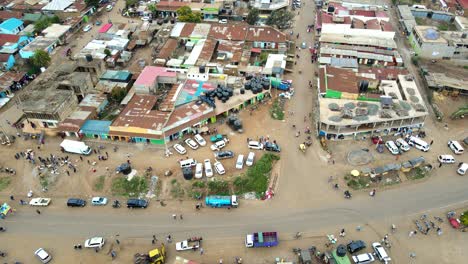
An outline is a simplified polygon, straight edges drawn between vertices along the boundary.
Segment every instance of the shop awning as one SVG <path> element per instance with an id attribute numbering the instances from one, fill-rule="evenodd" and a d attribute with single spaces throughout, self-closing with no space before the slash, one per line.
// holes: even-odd
<path id="1" fill-rule="evenodd" d="M 259 48 L 253 48 L 252 47 L 251 52 L 256 53 L 261 53 L 261 49 Z"/>

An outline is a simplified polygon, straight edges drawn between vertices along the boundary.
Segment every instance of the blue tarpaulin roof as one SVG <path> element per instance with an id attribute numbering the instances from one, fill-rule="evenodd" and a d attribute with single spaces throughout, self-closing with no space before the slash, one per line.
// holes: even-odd
<path id="1" fill-rule="evenodd" d="M 24 23 L 22 20 L 15 18 L 11 18 L 7 20 L 0 24 L 0 28 L 10 31 L 12 31 L 20 26 Z"/>
<path id="2" fill-rule="evenodd" d="M 87 120 L 83 125 L 81 128 L 81 133 L 88 134 L 96 134 L 94 135 L 108 134 L 109 132 L 109 126 L 111 125 L 112 121 L 92 120 Z"/>

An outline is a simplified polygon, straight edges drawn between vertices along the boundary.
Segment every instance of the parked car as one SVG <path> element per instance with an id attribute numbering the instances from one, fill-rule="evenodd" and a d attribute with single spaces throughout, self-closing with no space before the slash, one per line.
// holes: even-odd
<path id="1" fill-rule="evenodd" d="M 228 23 L 227 19 L 220 19 L 219 22 L 221 24 L 227 24 Z"/>
<path id="2" fill-rule="evenodd" d="M 254 161 L 255 153 L 253 152 L 249 152 L 249 153 L 246 160 L 246 165 L 248 166 L 252 166 Z"/>
<path id="3" fill-rule="evenodd" d="M 201 179 L 203 176 L 203 165 L 202 163 L 198 163 L 196 164 L 195 173 L 195 178 L 197 179 Z"/>
<path id="4" fill-rule="evenodd" d="M 189 180 L 193 179 L 194 176 L 192 167 L 186 167 L 182 168 L 182 173 L 185 180 Z"/>
<path id="5" fill-rule="evenodd" d="M 450 140 L 449 142 L 448 140 L 448 145 L 451 150 L 456 154 L 459 155 L 464 153 L 464 149 L 458 141 L 454 141 Z"/>
<path id="6" fill-rule="evenodd" d="M 97 206 L 99 206 L 106 205 L 108 201 L 108 199 L 104 197 L 93 197 L 91 201 L 91 204 Z"/>
<path id="7" fill-rule="evenodd" d="M 89 24 L 87 25 L 83 28 L 83 32 L 87 32 L 91 30 L 92 29 L 92 25 Z"/>
<path id="8" fill-rule="evenodd" d="M 85 246 L 85 248 L 101 248 L 103 247 L 105 243 L 105 239 L 102 237 L 93 237 L 91 238 L 86 240 L 84 244 Z"/>
<path id="9" fill-rule="evenodd" d="M 214 167 L 216 171 L 219 175 L 221 175 L 225 174 L 225 170 L 224 167 L 221 162 L 217 161 L 214 163 Z"/>
<path id="10" fill-rule="evenodd" d="M 234 153 L 232 151 L 226 150 L 228 151 L 219 151 L 214 153 L 215 158 L 218 159 L 226 159 L 234 157 Z"/>
<path id="11" fill-rule="evenodd" d="M 281 150 L 279 146 L 279 145 L 273 143 L 267 142 L 264 145 L 264 149 L 268 151 L 278 152 L 282 151 Z"/>
<path id="12" fill-rule="evenodd" d="M 400 152 L 398 148 L 395 143 L 396 142 L 391 141 L 387 141 L 386 143 L 385 141 L 385 145 L 390 152 L 394 155 L 396 155 L 400 154 Z"/>
<path id="13" fill-rule="evenodd" d="M 31 199 L 31 200 L 29 204 L 32 206 L 48 206 L 50 204 L 51 200 L 51 198 L 35 198 Z"/>
<path id="14" fill-rule="evenodd" d="M 86 201 L 82 199 L 74 198 L 69 198 L 67 202 L 67 206 L 72 207 L 84 207 L 86 205 Z"/>
<path id="15" fill-rule="evenodd" d="M 128 199 L 127 202 L 127 208 L 147 208 L 149 202 L 143 199 Z"/>
<path id="16" fill-rule="evenodd" d="M 365 248 L 366 248 L 366 244 L 361 240 L 352 240 L 347 246 L 348 251 L 352 254 Z"/>
<path id="17" fill-rule="evenodd" d="M 210 160 L 209 159 L 205 159 L 204 161 L 205 173 L 206 177 L 211 177 L 213 176 L 213 172 Z"/>
<path id="18" fill-rule="evenodd" d="M 215 142 L 214 144 L 210 146 L 211 150 L 216 151 L 214 150 L 219 150 L 225 147 L 227 142 L 228 142 L 228 139 L 226 138 L 220 141 Z"/>
<path id="19" fill-rule="evenodd" d="M 366 264 L 374 262 L 375 260 L 374 256 L 370 253 L 365 253 L 363 254 L 352 256 L 354 263 L 359 264 Z"/>
<path id="20" fill-rule="evenodd" d="M 111 5 L 107 5 L 106 7 L 106 11 L 110 12 L 113 8 L 113 6 Z"/>
<path id="21" fill-rule="evenodd" d="M 204 138 L 199 134 L 196 134 L 194 137 L 195 141 L 201 146 L 206 146 L 206 142 Z"/>
<path id="22" fill-rule="evenodd" d="M 151 18 L 147 16 L 144 16 L 140 18 L 142 19 L 140 20 L 145 21 L 149 21 L 150 19 Z"/>
<path id="23" fill-rule="evenodd" d="M 438 161 L 441 163 L 449 164 L 454 163 L 455 163 L 455 160 L 453 156 L 451 155 L 439 155 L 438 157 Z"/>
<path id="24" fill-rule="evenodd" d="M 179 144 L 175 144 L 173 147 L 178 153 L 182 155 L 186 154 L 186 150 L 183 146 Z"/>
<path id="25" fill-rule="evenodd" d="M 390 258 L 385 250 L 381 244 L 377 242 L 376 242 L 372 244 L 373 250 L 374 248 L 375 255 L 376 255 L 378 259 L 386 263 L 391 261 L 391 258 Z"/>
<path id="26" fill-rule="evenodd" d="M 407 141 L 409 145 L 414 147 L 420 150 L 425 152 L 429 151 L 430 147 L 430 146 L 428 143 L 421 139 L 417 137 L 413 136 L 412 136 L 408 138 Z"/>
<path id="27" fill-rule="evenodd" d="M 236 169 L 241 169 L 243 168 L 244 160 L 244 155 L 240 154 L 240 156 L 239 154 L 236 162 Z"/>
<path id="28" fill-rule="evenodd" d="M 395 144 L 401 149 L 399 150 L 405 151 L 405 152 L 410 150 L 410 147 L 408 143 L 402 138 L 398 138 L 395 142 Z"/>
<path id="29" fill-rule="evenodd" d="M 52 256 L 44 249 L 42 248 L 40 248 L 36 250 L 34 254 L 42 263 L 48 263 L 52 260 Z"/>
<path id="30" fill-rule="evenodd" d="M 262 150 L 263 148 L 263 144 L 257 141 L 249 141 L 248 144 L 248 148 L 251 149 Z"/>
<path id="31" fill-rule="evenodd" d="M 457 171 L 457 173 L 461 175 L 465 175 L 465 174 L 468 169 L 468 163 L 461 163 L 463 164 L 459 164 Z"/>
<path id="32" fill-rule="evenodd" d="M 198 145 L 193 139 L 189 138 L 185 140 L 185 142 L 188 146 L 194 150 L 198 149 L 199 146 Z"/>

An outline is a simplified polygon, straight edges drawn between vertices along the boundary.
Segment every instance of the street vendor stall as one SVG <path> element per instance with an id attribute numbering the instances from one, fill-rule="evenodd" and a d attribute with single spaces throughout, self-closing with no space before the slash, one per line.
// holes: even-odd
<path id="1" fill-rule="evenodd" d="M 4 219 L 8 214 L 13 212 L 13 209 L 6 203 L 4 203 L 0 208 L 0 218 L 3 219 Z"/>

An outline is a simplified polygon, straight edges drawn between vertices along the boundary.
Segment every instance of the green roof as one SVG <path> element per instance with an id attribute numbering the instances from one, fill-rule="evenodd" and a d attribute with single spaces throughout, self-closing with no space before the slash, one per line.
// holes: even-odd
<path id="1" fill-rule="evenodd" d="M 117 81 L 121 81 L 126 82 L 131 80 L 132 74 L 128 71 L 120 71 L 112 70 L 108 70 L 99 78 L 102 80 Z"/>
<path id="2" fill-rule="evenodd" d="M 25 14 L 24 15 L 23 20 L 26 21 L 36 22 L 40 20 L 44 17 L 46 16 L 40 13 L 27 13 Z"/>

